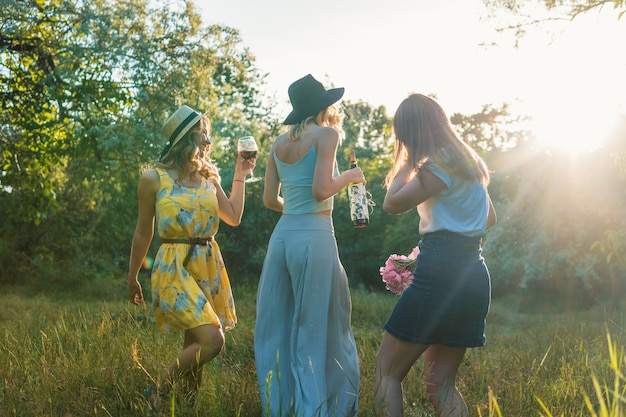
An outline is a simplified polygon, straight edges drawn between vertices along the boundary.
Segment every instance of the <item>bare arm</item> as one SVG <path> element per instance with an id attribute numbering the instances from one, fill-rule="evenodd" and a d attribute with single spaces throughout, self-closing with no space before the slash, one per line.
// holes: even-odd
<path id="1" fill-rule="evenodd" d="M 265 181 L 263 197 L 264 205 L 268 208 L 274 211 L 280 212 L 282 213 L 284 206 L 284 201 L 280 194 L 280 182 L 274 158 L 274 148 L 278 141 L 275 141 L 268 155 L 265 176 Z"/>
<path id="2" fill-rule="evenodd" d="M 488 216 L 487 221 L 486 230 L 490 229 L 493 226 L 497 223 L 497 217 L 496 212 L 491 199 L 489 195 L 487 195 L 489 206 Z"/>
<path id="3" fill-rule="evenodd" d="M 231 190 L 230 197 L 227 197 L 221 185 L 216 179 L 211 179 L 216 188 L 216 192 L 218 200 L 218 214 L 220 218 L 230 226 L 238 226 L 241 222 L 245 200 L 245 186 L 244 179 L 253 169 L 255 165 L 256 159 L 248 160 L 243 159 L 238 154 Z"/>
<path id="4" fill-rule="evenodd" d="M 155 201 L 156 193 L 159 187 L 159 180 L 158 173 L 153 169 L 145 171 L 141 176 L 138 187 L 138 218 L 136 228 L 133 237 L 128 276 L 128 290 L 131 301 L 135 304 L 140 304 L 144 301 L 141 286 L 138 280 L 138 274 L 148 251 L 154 233 Z"/>
<path id="5" fill-rule="evenodd" d="M 350 183 L 366 182 L 362 170 L 358 167 L 345 171 L 337 177 L 333 177 L 339 138 L 337 131 L 328 127 L 321 127 L 320 134 L 316 140 L 317 148 L 317 157 L 313 181 L 312 190 L 313 197 L 318 201 L 322 201 L 333 196 Z"/>
<path id="6" fill-rule="evenodd" d="M 422 169 L 418 177 L 411 165 L 406 162 L 393 180 L 387 191 L 383 205 L 383 210 L 390 214 L 400 214 L 412 209 L 429 198 L 436 195 L 446 188 L 445 183 L 427 169 Z"/>

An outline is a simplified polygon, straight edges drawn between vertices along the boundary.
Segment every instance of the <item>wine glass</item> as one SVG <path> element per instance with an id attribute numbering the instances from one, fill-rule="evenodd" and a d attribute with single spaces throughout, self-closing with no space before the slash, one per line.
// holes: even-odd
<path id="1" fill-rule="evenodd" d="M 257 155 L 258 151 L 258 146 L 255 140 L 252 136 L 244 136 L 238 140 L 238 152 L 243 159 L 248 160 L 253 158 Z M 251 171 L 251 177 L 245 179 L 245 182 L 248 183 L 260 181 L 263 178 L 255 177 Z"/>

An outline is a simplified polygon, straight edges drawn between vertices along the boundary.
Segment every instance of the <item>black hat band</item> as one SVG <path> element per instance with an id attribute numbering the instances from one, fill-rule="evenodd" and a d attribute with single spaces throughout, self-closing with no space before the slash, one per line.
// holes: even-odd
<path id="1" fill-rule="evenodd" d="M 192 120 L 201 114 L 197 112 L 193 112 L 188 115 L 179 125 L 173 132 L 169 138 L 169 142 L 172 143 L 173 141 L 178 135 L 189 123 Z"/>

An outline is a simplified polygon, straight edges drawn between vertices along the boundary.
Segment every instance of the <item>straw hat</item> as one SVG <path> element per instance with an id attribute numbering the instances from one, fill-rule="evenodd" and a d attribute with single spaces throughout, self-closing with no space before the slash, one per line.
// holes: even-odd
<path id="1" fill-rule="evenodd" d="M 339 100 L 343 95 L 345 90 L 343 87 L 326 90 L 320 82 L 316 80 L 310 73 L 304 77 L 292 83 L 288 89 L 289 98 L 293 108 L 292 112 L 288 115 L 283 124 L 288 125 L 292 125 L 318 113 Z"/>
<path id="2" fill-rule="evenodd" d="M 176 144 L 189 130 L 192 127 L 201 119 L 202 114 L 186 105 L 183 105 L 174 112 L 166 121 L 161 130 L 162 132 L 168 140 L 170 148 Z"/>

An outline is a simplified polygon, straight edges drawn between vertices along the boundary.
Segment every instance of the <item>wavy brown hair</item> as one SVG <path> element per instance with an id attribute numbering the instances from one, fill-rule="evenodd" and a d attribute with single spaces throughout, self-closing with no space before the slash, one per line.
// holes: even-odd
<path id="1" fill-rule="evenodd" d="M 458 136 L 441 106 L 435 100 L 420 94 L 412 94 L 401 103 L 394 116 L 393 127 L 396 139 L 394 147 L 394 160 L 392 168 L 385 178 L 385 186 L 388 187 L 406 161 L 412 165 L 417 173 L 422 169 L 429 158 L 442 170 L 468 181 L 478 181 L 486 186 L 490 180 L 488 168 L 480 156 Z"/>
<path id="2" fill-rule="evenodd" d="M 219 182 L 220 178 L 218 168 L 207 154 L 201 159 L 196 138 L 196 132 L 199 130 L 209 136 L 211 132 L 211 125 L 208 116 L 203 115 L 199 121 L 187 131 L 183 137 L 169 150 L 157 164 L 158 167 L 165 169 L 175 169 L 181 177 L 186 171 L 186 167 L 191 164 L 192 170 L 190 175 L 196 172 L 206 178 L 216 178 Z"/>

